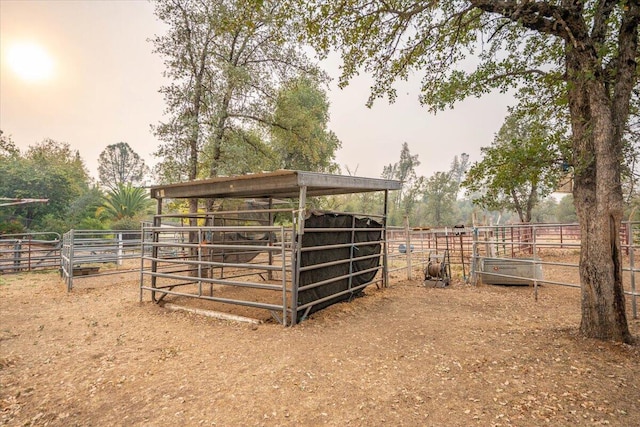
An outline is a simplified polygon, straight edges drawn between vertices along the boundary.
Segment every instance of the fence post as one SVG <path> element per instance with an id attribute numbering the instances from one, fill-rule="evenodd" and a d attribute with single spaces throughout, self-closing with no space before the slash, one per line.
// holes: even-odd
<path id="1" fill-rule="evenodd" d="M 634 319 L 638 319 L 637 308 L 637 300 L 635 280 L 634 255 L 634 250 L 633 229 L 632 224 L 630 221 L 628 224 L 628 249 L 630 264 L 631 285 L 632 299 L 632 311 Z"/>
<path id="2" fill-rule="evenodd" d="M 123 233 L 121 232 L 117 234 L 118 238 L 117 260 L 117 265 L 122 265 L 123 261 Z"/>
<path id="3" fill-rule="evenodd" d="M 407 268 L 407 280 L 412 280 L 412 257 L 410 231 L 409 224 L 409 220 L 408 216 L 405 216 L 405 226 L 406 246 Z"/>
<path id="4" fill-rule="evenodd" d="M 22 240 L 17 240 L 14 246 L 14 271 L 18 273 L 21 269 L 21 260 L 22 244 Z"/>
<path id="5" fill-rule="evenodd" d="M 478 258 L 478 251 L 477 247 L 479 238 L 479 233 L 478 228 L 474 225 L 472 232 L 471 258 L 471 267 L 470 276 L 471 283 L 475 286 L 477 285 L 477 270 L 479 261 Z"/>
<path id="6" fill-rule="evenodd" d="M 532 247 L 531 247 L 533 262 L 533 269 L 532 274 L 534 283 L 534 287 L 535 301 L 538 301 L 538 282 L 536 273 L 537 269 L 536 270 L 538 263 L 537 259 L 536 242 L 536 230 L 534 226 L 532 226 L 531 231 Z"/>
<path id="7" fill-rule="evenodd" d="M 74 229 L 72 229 L 68 232 L 69 236 L 68 246 L 69 244 L 68 266 L 67 291 L 70 292 L 73 286 L 74 264 L 74 242 L 75 238 L 74 234 Z"/>

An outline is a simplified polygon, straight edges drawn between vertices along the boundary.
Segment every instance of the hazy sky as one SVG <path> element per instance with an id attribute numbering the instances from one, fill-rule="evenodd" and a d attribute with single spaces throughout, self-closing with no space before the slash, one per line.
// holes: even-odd
<path id="1" fill-rule="evenodd" d="M 164 26 L 154 18 L 153 5 L 143 0 L 93 0 L 57 1 L 0 0 L 0 127 L 22 149 L 48 138 L 66 142 L 79 151 L 93 176 L 97 177 L 97 158 L 107 145 L 123 141 L 127 143 L 151 165 L 158 161 L 152 154 L 157 148 L 158 142 L 149 127 L 162 119 L 164 104 L 158 89 L 164 84 L 162 59 L 152 53 L 152 45 L 147 39 L 164 32 Z M 371 82 L 364 76 L 355 80 L 344 90 L 337 89 L 338 64 L 334 61 L 323 65 L 335 79 L 329 92 L 331 121 L 329 125 L 343 143 L 336 159 L 346 174 L 345 165 L 360 176 L 379 177 L 385 165 L 398 161 L 402 143 L 407 141 L 412 154 L 418 154 L 421 165 L 416 172 L 427 177 L 438 171 L 447 171 L 454 156 L 466 151 L 473 162 L 480 159 L 480 147 L 489 145 L 502 123 L 511 97 L 496 94 L 456 104 L 455 109 L 432 115 L 418 103 L 419 75 L 412 81 L 398 85 L 399 97 L 393 105 L 379 99 L 371 110 L 365 106 Z M 16 72 L 20 58 L 26 52 L 39 60 L 37 67 L 27 65 L 27 70 Z M 33 69 L 41 70 L 44 76 L 28 74 Z"/>

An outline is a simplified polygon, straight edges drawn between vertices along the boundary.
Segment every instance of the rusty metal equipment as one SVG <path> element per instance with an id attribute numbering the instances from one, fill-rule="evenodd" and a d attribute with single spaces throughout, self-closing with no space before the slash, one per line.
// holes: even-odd
<path id="1" fill-rule="evenodd" d="M 428 261 L 424 271 L 424 277 L 423 286 L 428 287 L 437 287 L 442 288 L 449 285 L 451 274 L 450 266 L 449 251 L 447 250 L 440 253 L 434 252 L 430 252 L 428 256 Z"/>

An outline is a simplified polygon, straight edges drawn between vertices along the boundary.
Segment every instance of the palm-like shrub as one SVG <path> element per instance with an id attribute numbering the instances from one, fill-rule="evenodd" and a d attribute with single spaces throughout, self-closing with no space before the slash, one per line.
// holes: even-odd
<path id="1" fill-rule="evenodd" d="M 147 191 L 143 188 L 138 187 L 134 187 L 129 184 L 120 184 L 115 188 L 110 190 L 105 197 L 101 212 L 101 215 L 114 221 L 119 221 L 126 218 L 134 218 L 142 216 L 146 213 L 151 204 Z"/>

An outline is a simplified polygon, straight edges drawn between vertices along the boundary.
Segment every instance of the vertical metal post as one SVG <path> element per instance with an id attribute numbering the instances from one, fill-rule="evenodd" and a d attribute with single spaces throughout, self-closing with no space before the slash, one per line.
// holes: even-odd
<path id="1" fill-rule="evenodd" d="M 463 237 L 464 231 L 461 231 L 459 236 L 460 240 L 461 261 L 462 265 L 463 279 L 466 283 L 467 279 L 466 272 L 465 268 L 464 253 Z"/>
<path id="2" fill-rule="evenodd" d="M 350 244 L 351 243 L 350 249 L 349 270 L 348 285 L 348 289 L 352 289 L 353 279 L 353 269 L 354 257 L 355 253 L 353 252 L 357 249 L 355 246 L 355 237 L 356 217 L 352 215 L 351 230 Z"/>
<path id="3" fill-rule="evenodd" d="M 510 228 L 511 232 L 511 257 L 514 258 L 515 258 L 514 242 L 514 230 L 513 226 Z M 521 240 L 520 232 L 520 228 L 518 233 L 519 241 Z M 505 236 L 505 231 L 503 228 L 503 242 L 505 239 L 504 234 Z M 505 251 L 505 256 L 506 254 L 506 249 Z"/>
<path id="4" fill-rule="evenodd" d="M 30 235 L 29 234 L 27 244 L 28 264 L 28 270 L 26 271 L 31 271 L 31 262 L 32 242 L 32 236 Z"/>
<path id="5" fill-rule="evenodd" d="M 412 280 L 412 264 L 411 247 L 411 243 L 409 223 L 409 218 L 407 214 L 405 217 L 405 233 L 407 268 L 407 280 Z"/>
<path id="6" fill-rule="evenodd" d="M 281 247 L 280 251 L 281 259 L 281 269 L 282 281 L 281 279 L 282 287 L 282 306 L 283 304 L 282 318 L 283 326 L 287 326 L 287 302 L 286 281 L 286 269 L 285 232 L 284 226 L 281 226 L 280 237 L 281 235 Z"/>
<path id="7" fill-rule="evenodd" d="M 300 281 L 300 270 L 302 246 L 302 241 L 304 233 L 304 226 L 306 210 L 306 198 L 307 186 L 301 186 L 299 194 L 299 203 L 297 215 L 297 223 L 294 229 L 296 233 L 294 245 L 294 253 L 295 261 L 293 271 L 292 301 L 291 305 L 292 311 L 292 318 L 291 325 L 293 326 L 297 323 L 298 301 L 298 289 Z"/>
<path id="8" fill-rule="evenodd" d="M 74 266 L 74 229 L 69 230 L 69 243 L 68 241 L 69 249 L 69 257 L 68 255 L 69 262 L 68 269 L 67 290 L 69 293 L 72 289 L 73 284 Z"/>
<path id="9" fill-rule="evenodd" d="M 268 215 L 269 227 L 273 227 L 274 219 L 274 215 L 272 211 L 273 207 L 272 198 L 269 198 L 268 203 L 268 208 L 269 210 Z M 273 253 L 270 249 L 268 252 L 268 260 L 269 266 L 273 266 Z M 270 248 L 273 247 L 274 241 L 274 236 L 272 232 L 269 232 L 269 241 L 268 245 Z M 271 280 L 273 279 L 273 273 L 270 269 L 267 274 L 268 274 L 268 279 Z M 283 243 L 284 245 L 284 240 Z"/>
<path id="10" fill-rule="evenodd" d="M 382 217 L 383 225 L 383 237 L 384 241 L 383 250 L 383 287 L 388 287 L 389 285 L 388 247 L 388 234 L 387 229 L 388 207 L 388 194 L 389 190 L 384 190 L 384 204 L 383 219 Z"/>
<path id="11" fill-rule="evenodd" d="M 470 274 L 471 278 L 471 282 L 474 286 L 477 285 L 477 278 L 476 273 L 478 261 L 477 251 L 478 237 L 478 228 L 474 226 L 472 236 L 471 263 L 471 270 Z"/>
<path id="12" fill-rule="evenodd" d="M 118 233 L 117 236 L 118 241 L 117 258 L 117 265 L 122 265 L 123 261 L 123 233 Z"/>
<path id="13" fill-rule="evenodd" d="M 141 223 L 140 246 L 140 273 L 139 278 L 140 276 L 139 297 L 139 303 L 142 303 L 143 299 L 143 295 L 144 267 L 145 242 L 145 223 L 143 222 Z"/>
<path id="14" fill-rule="evenodd" d="M 22 240 L 17 240 L 15 244 L 14 245 L 14 259 L 13 263 L 14 267 L 14 272 L 20 272 L 22 245 Z"/>
<path id="15" fill-rule="evenodd" d="M 197 265 L 198 279 L 198 296 L 201 297 L 202 295 L 202 261 L 203 263 L 202 257 L 202 253 L 204 249 L 203 246 L 203 241 L 202 239 L 203 235 L 203 231 L 200 229 L 198 229 L 198 261 Z"/>
<path id="16" fill-rule="evenodd" d="M 160 216 L 162 213 L 162 199 L 158 197 L 157 202 L 157 213 L 154 217 L 153 221 L 152 244 L 151 281 L 151 287 L 156 289 L 157 281 L 157 276 L 156 278 L 157 268 L 158 247 L 159 239 L 159 229 L 160 229 L 162 220 Z M 156 302 L 156 292 L 152 290 L 151 295 L 152 302 Z"/>
<path id="17" fill-rule="evenodd" d="M 533 266 L 533 270 L 532 274 L 534 282 L 534 287 L 535 301 L 538 301 L 538 286 L 537 273 L 536 275 L 538 262 L 536 255 L 537 255 L 536 246 L 536 235 L 535 230 L 532 226 L 531 230 L 532 232 L 532 241 L 533 239 L 532 246 Z"/>
<path id="18" fill-rule="evenodd" d="M 634 252 L 633 229 L 632 224 L 633 223 L 629 222 L 628 233 L 628 245 L 630 264 L 631 283 L 632 301 L 631 299 L 633 319 L 638 319 L 637 308 L 637 299 L 635 279 L 634 256 Z"/>

